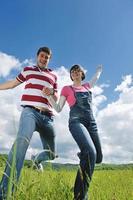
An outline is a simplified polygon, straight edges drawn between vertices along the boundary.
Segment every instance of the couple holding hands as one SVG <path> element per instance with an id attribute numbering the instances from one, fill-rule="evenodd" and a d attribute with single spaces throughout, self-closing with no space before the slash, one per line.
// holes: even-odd
<path id="1" fill-rule="evenodd" d="M 23 107 L 20 119 L 18 133 L 15 141 L 10 151 L 5 169 L 0 186 L 0 200 L 6 199 L 6 197 L 11 170 L 11 164 L 12 164 L 14 148 L 16 153 L 16 181 L 18 181 L 20 176 L 21 170 L 23 166 L 25 155 L 34 131 L 38 131 L 40 136 L 43 148 L 43 151 L 37 155 L 33 157 L 35 164 L 39 166 L 42 161 L 48 160 L 52 160 L 56 157 L 55 152 L 55 132 L 53 125 L 54 116 L 52 110 L 53 107 L 57 112 L 60 112 L 67 101 L 70 108 L 69 117 L 69 130 L 78 146 L 80 150 L 78 156 L 80 161 L 74 185 L 74 200 L 88 200 L 88 192 L 90 183 L 94 171 L 95 163 L 102 163 L 102 154 L 101 145 L 98 133 L 97 125 L 93 115 L 92 104 L 92 96 L 91 89 L 99 78 L 102 71 L 102 66 L 99 65 L 94 75 L 90 81 L 85 83 L 81 82 L 85 79 L 85 73 L 82 67 L 76 64 L 71 67 L 70 72 L 70 77 L 73 83 L 63 87 L 58 102 L 57 99 L 57 78 L 53 71 L 47 67 L 52 55 L 51 50 L 47 47 L 40 47 L 37 52 L 37 62 L 36 66 L 31 66 L 25 67 L 19 75 L 13 80 L 0 84 L 0 90 L 11 89 L 25 82 L 25 86 L 21 101 L 21 106 Z"/>

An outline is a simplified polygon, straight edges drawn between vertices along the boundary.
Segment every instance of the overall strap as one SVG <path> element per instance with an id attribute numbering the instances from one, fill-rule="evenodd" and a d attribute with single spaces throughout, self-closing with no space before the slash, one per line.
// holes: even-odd
<path id="1" fill-rule="evenodd" d="M 71 88 L 74 94 L 75 98 L 76 98 L 75 94 L 75 90 L 73 89 L 72 85 L 68 86 Z"/>

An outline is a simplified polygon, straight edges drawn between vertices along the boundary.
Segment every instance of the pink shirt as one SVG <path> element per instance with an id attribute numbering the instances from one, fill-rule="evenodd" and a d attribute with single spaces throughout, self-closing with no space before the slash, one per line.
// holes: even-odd
<path id="1" fill-rule="evenodd" d="M 71 86 L 65 86 L 62 88 L 61 95 L 62 97 L 63 95 L 66 99 L 66 100 L 70 107 L 74 105 L 76 101 L 73 90 L 72 90 Z M 72 86 L 75 92 L 87 92 L 90 88 L 90 87 L 89 83 L 83 83 L 85 84 L 81 84 L 83 85 L 81 86 L 76 87 Z"/>

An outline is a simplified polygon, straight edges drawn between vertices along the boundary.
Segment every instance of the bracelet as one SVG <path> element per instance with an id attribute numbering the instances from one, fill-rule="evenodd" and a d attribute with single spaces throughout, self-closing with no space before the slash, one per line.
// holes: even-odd
<path id="1" fill-rule="evenodd" d="M 50 94 L 53 95 L 54 95 L 55 92 L 53 88 L 53 93 Z"/>

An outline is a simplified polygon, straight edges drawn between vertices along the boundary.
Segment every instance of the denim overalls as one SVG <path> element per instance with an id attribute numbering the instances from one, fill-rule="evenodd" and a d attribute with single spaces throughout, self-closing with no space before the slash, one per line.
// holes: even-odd
<path id="1" fill-rule="evenodd" d="M 78 154 L 80 161 L 80 167 L 77 173 L 77 174 L 74 187 L 74 199 L 77 200 L 87 200 L 88 198 L 88 190 L 90 181 L 94 170 L 95 164 L 96 163 L 100 163 L 102 160 L 102 155 L 101 146 L 98 134 L 97 126 L 95 120 L 93 116 L 92 105 L 92 95 L 90 91 L 82 92 L 75 92 L 73 88 L 71 87 L 75 95 L 76 101 L 76 103 L 70 108 L 69 125 L 69 129 L 79 148 L 81 152 Z"/>

